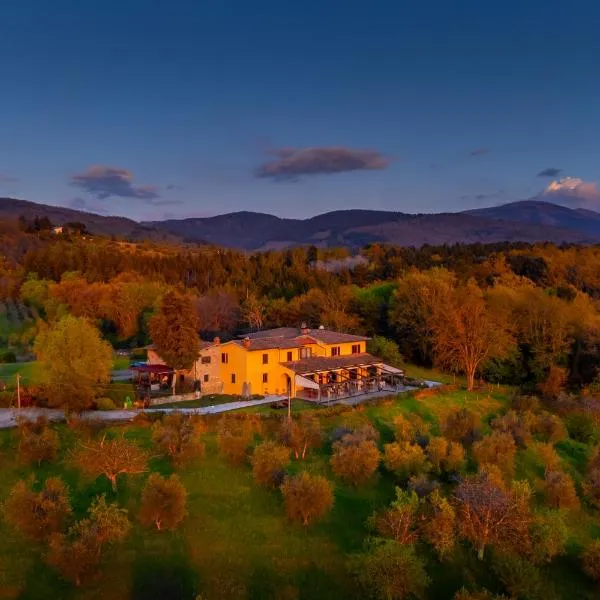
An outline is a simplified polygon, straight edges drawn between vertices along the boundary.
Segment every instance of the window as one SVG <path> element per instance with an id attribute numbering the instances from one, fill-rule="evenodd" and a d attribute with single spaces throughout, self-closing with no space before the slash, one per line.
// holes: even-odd
<path id="1" fill-rule="evenodd" d="M 268 353 L 264 353 L 262 356 L 262 364 L 268 364 Z"/>
<path id="2" fill-rule="evenodd" d="M 312 355 L 312 349 L 310 348 L 301 348 L 300 351 L 300 357 L 303 358 L 310 358 Z"/>
<path id="3" fill-rule="evenodd" d="M 340 347 L 338 346 L 336 347 L 332 347 L 331 350 L 331 356 L 335 357 L 340 355 Z"/>
<path id="4" fill-rule="evenodd" d="M 264 383 L 268 383 L 268 373 L 263 373 L 262 378 L 262 382 Z"/>
<path id="5" fill-rule="evenodd" d="M 361 353 L 361 348 L 360 344 L 355 344 L 353 345 L 352 346 L 352 354 L 357 354 Z"/>
<path id="6" fill-rule="evenodd" d="M 203 376 L 204 382 L 208 382 L 209 380 L 209 376 L 208 374 L 204 374 L 204 378 Z"/>
<path id="7" fill-rule="evenodd" d="M 236 383 L 236 376 L 233 372 L 233 374 L 231 374 L 231 383 L 234 384 Z"/>
<path id="8" fill-rule="evenodd" d="M 291 362 L 293 359 L 293 353 L 290 351 L 288 351 L 287 354 L 287 362 Z"/>
<path id="9" fill-rule="evenodd" d="M 179 380 L 180 382 L 184 382 L 185 381 L 185 377 L 184 374 L 180 374 L 179 376 Z"/>
<path id="10" fill-rule="evenodd" d="M 211 357 L 209 356 L 202 356 L 201 359 L 201 364 L 210 364 L 211 362 Z"/>
<path id="11" fill-rule="evenodd" d="M 226 353 L 222 353 L 221 356 L 221 360 L 223 364 L 227 364 L 228 362 L 228 354 Z"/>

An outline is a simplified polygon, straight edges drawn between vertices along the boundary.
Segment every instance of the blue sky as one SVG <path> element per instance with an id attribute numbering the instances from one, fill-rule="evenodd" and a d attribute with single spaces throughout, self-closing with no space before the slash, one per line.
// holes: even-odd
<path id="1" fill-rule="evenodd" d="M 533 196 L 559 177 L 576 177 L 596 201 L 594 182 L 600 181 L 600 4 L 594 0 L 423 1 L 417 2 L 330 0 L 291 2 L 259 0 L 148 1 L 126 0 L 23 0 L 2 3 L 0 22 L 0 194 L 145 219 L 219 214 L 241 209 L 300 217 L 343 208 L 372 208 L 413 212 L 439 212 L 491 205 Z"/>

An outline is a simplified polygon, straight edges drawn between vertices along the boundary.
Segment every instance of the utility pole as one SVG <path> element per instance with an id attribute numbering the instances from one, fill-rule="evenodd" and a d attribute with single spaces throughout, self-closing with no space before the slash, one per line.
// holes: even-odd
<path id="1" fill-rule="evenodd" d="M 18 409 L 20 413 L 21 405 L 20 384 L 20 377 L 21 377 L 19 373 L 16 374 L 17 387 L 17 391 Z"/>

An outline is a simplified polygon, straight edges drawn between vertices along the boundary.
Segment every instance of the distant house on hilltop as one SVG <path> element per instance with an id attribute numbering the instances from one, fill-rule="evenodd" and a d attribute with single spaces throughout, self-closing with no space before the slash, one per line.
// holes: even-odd
<path id="1" fill-rule="evenodd" d="M 312 330 L 304 324 L 299 328 L 285 327 L 256 332 L 223 343 L 217 338 L 212 342 L 203 342 L 198 359 L 190 372 L 184 373 L 183 377 L 199 381 L 203 392 L 249 396 L 253 394 L 264 394 L 288 395 L 318 401 L 395 388 L 405 375 L 401 370 L 386 364 L 379 358 L 366 352 L 367 337 L 338 332 L 321 328 Z M 148 352 L 148 362 L 158 364 L 163 362 L 151 346 Z"/>

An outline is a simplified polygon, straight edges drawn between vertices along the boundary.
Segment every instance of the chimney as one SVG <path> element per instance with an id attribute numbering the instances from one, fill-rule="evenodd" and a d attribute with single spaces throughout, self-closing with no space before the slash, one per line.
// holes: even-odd
<path id="1" fill-rule="evenodd" d="M 305 322 L 301 323 L 300 332 L 302 335 L 307 335 L 310 331 L 310 330 Z"/>
<path id="2" fill-rule="evenodd" d="M 216 337 L 213 339 L 213 343 L 216 345 L 219 345 L 221 341 L 220 337 Z"/>
<path id="3" fill-rule="evenodd" d="M 250 347 L 251 341 L 249 337 L 245 337 L 243 340 L 243 346 L 247 349 Z"/>

